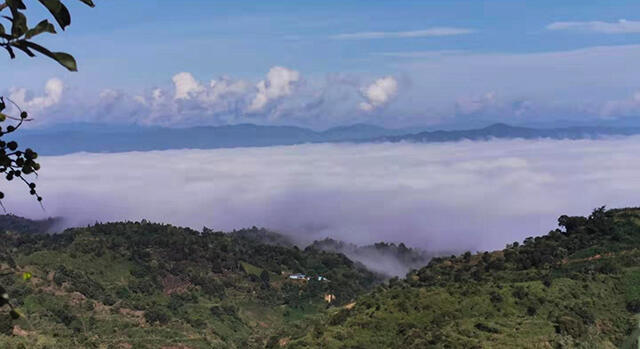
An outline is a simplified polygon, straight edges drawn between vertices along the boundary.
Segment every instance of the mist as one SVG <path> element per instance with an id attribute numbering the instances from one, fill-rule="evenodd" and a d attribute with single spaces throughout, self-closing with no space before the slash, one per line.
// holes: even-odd
<path id="1" fill-rule="evenodd" d="M 8 197 L 3 202 L 8 212 L 32 218 L 63 216 L 69 226 L 119 220 L 149 220 L 200 229 L 204 226 L 225 231 L 243 227 L 260 226 L 294 236 L 303 243 L 328 237 L 362 245 L 379 241 L 398 242 L 430 251 L 453 250 L 487 250 L 503 248 L 505 244 L 554 229 L 559 214 L 586 215 L 596 206 L 618 207 L 637 206 L 640 199 L 640 136 L 619 139 L 567 141 L 549 140 L 503 140 L 430 144 L 327 144 L 205 150 L 179 150 L 106 154 L 78 154 L 41 158 L 42 168 L 37 184 L 44 201 L 45 212 L 20 183 L 10 183 L 4 190 Z"/>

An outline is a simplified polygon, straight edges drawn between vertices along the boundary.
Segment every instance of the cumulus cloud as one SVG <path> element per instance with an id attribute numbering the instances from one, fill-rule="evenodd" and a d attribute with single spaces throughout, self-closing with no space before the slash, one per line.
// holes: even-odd
<path id="1" fill-rule="evenodd" d="M 198 83 L 191 73 L 186 72 L 182 72 L 175 75 L 172 79 L 175 89 L 175 99 L 186 99 L 190 98 L 192 94 L 202 91 L 203 87 Z"/>
<path id="2" fill-rule="evenodd" d="M 38 112 L 58 104 L 61 100 L 64 89 L 64 84 L 59 78 L 52 78 L 47 81 L 44 88 L 44 95 L 34 97 L 30 97 L 26 88 L 11 88 L 9 97 L 23 109 L 32 112 Z"/>
<path id="3" fill-rule="evenodd" d="M 250 122 L 249 114 L 267 114 L 273 112 L 266 107 L 271 103 L 280 102 L 285 97 L 293 94 L 296 83 L 300 81 L 300 73 L 294 70 L 277 66 L 270 69 L 265 79 L 254 85 L 249 81 L 224 76 L 206 82 L 196 79 L 190 72 L 181 72 L 172 77 L 173 84 L 171 88 L 159 87 L 140 95 L 126 96 L 129 105 L 141 118 L 136 121 L 143 124 L 174 126 L 180 126 L 198 124 L 219 124 L 243 122 Z M 102 104 L 110 96 L 106 94 L 99 99 Z M 145 108 L 144 112 L 138 112 L 138 108 Z"/>
<path id="4" fill-rule="evenodd" d="M 448 36 L 469 34 L 474 32 L 473 30 L 466 28 L 444 27 L 436 27 L 427 29 L 411 31 L 387 32 L 368 32 L 346 33 L 331 36 L 332 39 L 343 40 L 374 39 L 403 38 L 437 37 L 442 36 Z"/>
<path id="5" fill-rule="evenodd" d="M 579 22 L 555 22 L 550 24 L 545 27 L 549 30 L 569 30 L 589 32 L 608 34 L 640 33 L 640 21 L 632 21 L 621 19 L 616 22 L 593 21 Z"/>
<path id="6" fill-rule="evenodd" d="M 299 72 L 283 67 L 277 66 L 270 69 L 265 80 L 260 81 L 256 86 L 257 90 L 257 93 L 251 104 L 249 105 L 248 110 L 253 112 L 263 110 L 269 101 L 277 99 L 291 94 L 293 90 L 294 85 L 300 80 L 300 76 Z"/>
<path id="7" fill-rule="evenodd" d="M 372 111 L 387 104 L 398 92 L 398 82 L 393 76 L 388 76 L 376 80 L 374 83 L 362 89 L 362 95 L 367 101 L 360 103 L 360 109 L 366 111 Z"/>
<path id="8" fill-rule="evenodd" d="M 612 207 L 637 206 L 640 195 L 638 149 L 640 136 L 620 139 L 567 141 L 547 140 L 509 140 L 431 144 L 304 145 L 283 147 L 163 151 L 110 154 L 76 154 L 59 157 L 43 157 L 38 186 L 45 199 L 46 213 L 24 191 L 24 186 L 15 183 L 2 190 L 7 194 L 4 204 L 11 212 L 36 218 L 51 215 L 67 216 L 72 224 L 86 224 L 101 221 L 145 218 L 199 229 L 203 226 L 226 230 L 254 225 L 267 227 L 291 234 L 307 242 L 327 236 L 361 244 L 382 240 L 399 241 L 430 250 L 474 249 L 495 249 L 528 236 L 545 233 L 555 227 L 556 218 L 562 214 L 588 214 L 594 207 L 605 205 Z"/>

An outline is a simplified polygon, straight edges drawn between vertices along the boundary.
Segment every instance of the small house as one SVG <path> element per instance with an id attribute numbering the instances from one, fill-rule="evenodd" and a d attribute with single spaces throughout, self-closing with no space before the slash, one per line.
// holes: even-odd
<path id="1" fill-rule="evenodd" d="M 289 279 L 298 280 L 308 280 L 307 276 L 304 274 L 299 273 L 295 274 L 289 275 Z"/>

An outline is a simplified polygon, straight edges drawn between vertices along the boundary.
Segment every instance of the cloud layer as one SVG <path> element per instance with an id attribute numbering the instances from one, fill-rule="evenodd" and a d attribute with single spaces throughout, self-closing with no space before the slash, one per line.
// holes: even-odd
<path id="1" fill-rule="evenodd" d="M 332 39 L 345 40 L 377 39 L 410 38 L 432 37 L 447 36 L 470 34 L 474 32 L 472 29 L 465 28 L 445 27 L 436 27 L 427 29 L 411 31 L 385 32 L 380 31 L 376 32 L 366 32 L 348 33 L 338 34 L 331 37 Z"/>
<path id="2" fill-rule="evenodd" d="M 549 24 L 546 28 L 549 30 L 569 30 L 610 34 L 640 33 L 640 21 L 632 21 L 621 19 L 616 22 L 592 21 L 582 22 L 556 22 Z"/>
<path id="3" fill-rule="evenodd" d="M 391 69 L 374 74 L 368 73 L 336 73 L 314 75 L 289 67 L 276 65 L 264 72 L 264 76 L 254 79 L 242 79 L 224 75 L 211 79 L 185 72 L 167 76 L 167 84 L 134 91 L 111 88 L 92 93 L 82 93 L 70 82 L 51 79 L 43 92 L 12 87 L 1 94 L 12 96 L 36 116 L 35 124 L 70 122 L 103 122 L 181 127 L 185 126 L 245 123 L 292 125 L 320 129 L 357 123 L 373 123 L 389 127 L 407 127 L 433 125 L 444 127 L 479 127 L 496 122 L 544 125 L 590 124 L 625 118 L 622 123 L 639 125 L 640 108 L 632 92 L 640 90 L 640 75 L 632 73 L 640 68 L 640 45 L 617 45 L 586 48 L 568 51 L 523 53 L 476 53 L 459 51 L 401 52 L 369 55 L 367 65 L 388 64 Z"/>
<path id="4" fill-rule="evenodd" d="M 339 119 L 348 114 L 353 122 L 367 122 L 367 112 L 390 104 L 398 91 L 398 83 L 395 77 L 389 76 L 375 80 L 371 85 L 366 82 L 372 80 L 349 74 L 329 74 L 322 80 L 306 81 L 299 71 L 281 66 L 273 66 L 264 78 L 256 82 L 224 76 L 207 81 L 198 80 L 191 72 L 181 72 L 171 76 L 171 85 L 154 88 L 135 94 L 116 89 L 103 89 L 93 98 L 76 99 L 77 93 L 62 95 L 65 87 L 61 79 L 53 78 L 46 83 L 43 95 L 38 96 L 24 88 L 9 88 L 9 96 L 21 106 L 36 116 L 35 124 L 50 124 L 62 122 L 97 122 L 171 126 L 176 127 L 199 125 L 215 125 L 241 123 L 266 123 L 295 124 L 313 127 L 325 128 L 328 123 L 342 124 Z"/>
<path id="5" fill-rule="evenodd" d="M 204 226 L 227 230 L 254 225 L 267 227 L 293 234 L 306 241 L 327 236 L 362 244 L 381 240 L 400 241 L 431 250 L 452 249 L 494 249 L 531 235 L 542 234 L 555 227 L 556 218 L 562 214 L 588 214 L 592 208 L 603 205 L 612 207 L 637 206 L 640 195 L 638 149 L 640 137 L 594 141 L 527 141 L 523 140 L 434 144 L 307 145 L 283 147 L 206 150 L 182 150 L 112 154 L 80 154 L 42 158 L 43 168 L 38 183 L 47 211 L 43 213 L 21 185 L 12 183 L 2 190 L 9 195 L 3 204 L 13 213 L 35 217 L 58 215 L 67 216 L 74 225 L 108 220 L 146 219 L 200 228 Z"/>

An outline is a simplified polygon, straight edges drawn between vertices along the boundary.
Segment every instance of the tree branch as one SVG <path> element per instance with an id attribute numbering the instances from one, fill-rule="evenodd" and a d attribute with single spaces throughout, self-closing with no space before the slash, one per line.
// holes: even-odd
<path id="1" fill-rule="evenodd" d="M 0 10 L 1 12 L 4 8 L 8 7 L 8 5 L 5 1 L 4 3 L 0 4 Z"/>

